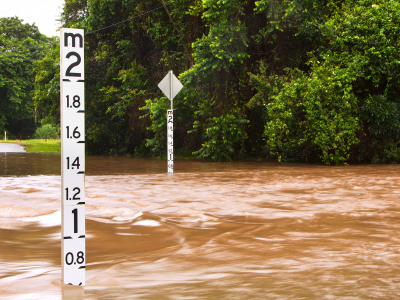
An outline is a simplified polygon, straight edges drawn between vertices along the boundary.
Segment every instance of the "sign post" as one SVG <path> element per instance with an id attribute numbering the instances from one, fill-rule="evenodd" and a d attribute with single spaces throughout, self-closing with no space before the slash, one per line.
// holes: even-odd
<path id="1" fill-rule="evenodd" d="M 64 284 L 85 285 L 85 183 L 84 179 L 85 165 L 85 122 L 84 99 L 84 29 L 61 28 L 60 33 L 60 102 L 61 124 L 61 207 L 62 222 L 61 237 L 62 242 L 61 249 L 62 280 Z"/>
<path id="2" fill-rule="evenodd" d="M 175 96 L 179 93 L 183 86 L 173 73 L 171 70 L 167 74 L 158 85 L 158 86 L 162 91 L 169 99 L 171 102 L 171 109 L 167 111 L 167 153 L 168 169 L 168 173 L 173 173 L 173 100 Z"/>
<path id="3" fill-rule="evenodd" d="M 172 110 L 167 110 L 167 153 L 168 169 L 168 173 L 173 173 L 173 110 L 171 109 Z"/>

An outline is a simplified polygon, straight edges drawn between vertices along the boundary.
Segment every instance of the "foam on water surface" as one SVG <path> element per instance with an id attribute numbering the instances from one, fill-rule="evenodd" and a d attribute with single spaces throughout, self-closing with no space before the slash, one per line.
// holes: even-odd
<path id="1" fill-rule="evenodd" d="M 21 218 L 18 220 L 25 222 L 36 222 L 45 227 L 60 226 L 61 224 L 61 211 L 57 211 L 48 215 L 44 215 L 30 218 Z"/>

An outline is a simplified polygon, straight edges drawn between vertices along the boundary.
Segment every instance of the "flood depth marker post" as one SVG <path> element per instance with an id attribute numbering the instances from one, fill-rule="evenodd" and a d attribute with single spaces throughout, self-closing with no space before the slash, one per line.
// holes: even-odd
<path id="1" fill-rule="evenodd" d="M 61 28 L 60 33 L 60 102 L 61 124 L 61 205 L 62 224 L 61 235 L 62 244 L 61 250 L 62 280 L 64 284 L 85 285 L 85 184 L 84 180 L 85 162 L 85 129 L 84 92 L 84 29 Z"/>
<path id="2" fill-rule="evenodd" d="M 167 111 L 167 153 L 168 169 L 168 173 L 173 173 L 173 100 L 175 96 L 179 93 L 183 86 L 173 73 L 171 70 L 167 74 L 158 85 L 162 92 L 168 97 L 171 102 L 171 109 Z"/>

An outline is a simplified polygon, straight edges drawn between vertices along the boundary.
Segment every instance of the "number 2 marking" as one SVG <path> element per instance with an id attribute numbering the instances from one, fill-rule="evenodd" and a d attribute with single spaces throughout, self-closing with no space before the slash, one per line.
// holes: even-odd
<path id="1" fill-rule="evenodd" d="M 77 61 L 73 63 L 67 68 L 66 72 L 66 76 L 75 77 L 81 77 L 81 73 L 72 73 L 71 71 L 74 67 L 78 66 L 81 62 L 81 58 L 79 54 L 75 52 L 69 52 L 65 57 L 69 59 L 71 56 L 75 56 L 77 59 Z"/>

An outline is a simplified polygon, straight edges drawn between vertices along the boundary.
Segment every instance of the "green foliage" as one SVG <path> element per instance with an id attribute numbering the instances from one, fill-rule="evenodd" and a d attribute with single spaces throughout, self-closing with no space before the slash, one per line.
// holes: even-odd
<path id="1" fill-rule="evenodd" d="M 36 139 L 59 139 L 60 137 L 60 128 L 59 126 L 55 126 L 51 124 L 46 124 L 36 129 L 36 130 L 33 136 Z"/>
<path id="2" fill-rule="evenodd" d="M 203 18 L 208 22 L 210 29 L 208 35 L 204 35 L 193 44 L 194 52 L 195 65 L 182 76 L 190 82 L 191 78 L 196 78 L 196 84 L 199 84 L 198 79 L 202 79 L 206 82 L 213 78 L 212 75 L 219 71 L 224 71 L 229 72 L 229 68 L 233 68 L 235 64 L 243 64 L 244 59 L 250 56 L 246 53 L 247 41 L 246 26 L 242 23 L 238 17 L 243 14 L 244 1 L 234 0 L 214 1 L 216 0 L 205 0 L 203 3 L 204 9 Z"/>
<path id="3" fill-rule="evenodd" d="M 369 135 L 363 134 L 369 138 L 370 143 L 369 147 L 364 147 L 364 151 L 367 150 L 371 152 L 364 155 L 372 156 L 372 162 L 377 163 L 398 163 L 400 160 L 400 149 L 399 145 L 400 135 L 400 104 L 398 103 L 388 101 L 386 96 L 381 95 L 375 95 L 368 98 L 363 105 L 361 112 L 361 117 L 364 121 L 365 126 L 365 130 Z"/>
<path id="4" fill-rule="evenodd" d="M 92 147 L 96 146 L 98 153 L 104 152 L 108 150 L 108 154 L 116 155 L 117 154 L 126 154 L 135 150 L 129 148 L 132 143 L 139 145 L 141 141 L 137 139 L 142 136 L 139 130 L 143 124 L 139 124 L 139 108 L 147 95 L 145 88 L 146 82 L 144 79 L 144 69 L 133 61 L 129 69 L 124 70 L 120 70 L 118 75 L 115 79 L 116 86 L 112 85 L 101 88 L 98 92 L 98 97 L 95 102 L 90 104 L 92 111 L 88 114 L 89 122 L 87 132 L 87 138 L 92 142 Z"/>
<path id="5" fill-rule="evenodd" d="M 204 132 L 205 143 L 202 144 L 202 148 L 194 153 L 200 158 L 210 158 L 216 161 L 230 161 L 241 158 L 245 158 L 244 143 L 247 138 L 246 128 L 246 124 L 248 124 L 248 120 L 240 118 L 237 112 L 233 111 L 232 113 L 224 115 L 220 117 L 214 117 L 209 120 Z M 195 123 L 195 128 L 199 124 Z"/>
<path id="6" fill-rule="evenodd" d="M 170 109 L 170 100 L 165 97 L 162 97 L 151 100 L 146 100 L 146 105 L 141 108 L 141 110 L 145 110 L 149 112 L 140 118 L 148 117 L 152 120 L 151 125 L 147 129 L 152 132 L 153 137 L 146 140 L 147 142 L 146 146 L 150 148 L 154 155 L 159 156 L 165 156 L 165 152 L 167 140 L 166 138 L 167 126 L 167 109 Z"/>
<path id="7" fill-rule="evenodd" d="M 31 98 L 31 92 L 33 88 L 34 75 L 33 70 L 33 62 L 43 57 L 43 51 L 49 46 L 42 46 L 50 41 L 47 37 L 40 33 L 36 25 L 22 24 L 22 20 L 15 17 L 10 18 L 0 18 L 0 121 L 0 132 L 7 130 L 16 135 L 30 135 L 33 131 L 35 126 L 34 119 L 34 103 Z"/>
<path id="8" fill-rule="evenodd" d="M 313 72 L 308 76 L 297 70 L 290 71 L 288 79 L 281 87 L 279 93 L 271 95 L 271 101 L 266 105 L 270 119 L 266 125 L 265 132 L 267 139 L 267 145 L 272 153 L 280 157 L 283 149 L 287 149 L 299 147 L 305 150 L 304 157 L 308 157 L 307 150 L 314 146 L 321 155 L 321 160 L 325 163 L 345 164 L 349 158 L 350 146 L 358 142 L 356 132 L 359 128 L 357 113 L 357 99 L 353 93 L 351 84 L 354 80 L 358 62 L 353 62 L 356 70 L 348 69 L 330 68 L 325 65 L 319 65 L 317 61 L 313 61 Z"/>
<path id="9" fill-rule="evenodd" d="M 392 161 L 398 159 L 398 133 L 395 119 L 398 118 L 397 90 L 399 77 L 397 63 L 400 57 L 398 50 L 392 45 L 400 36 L 398 23 L 400 20 L 399 3 L 392 1 L 374 1 L 360 0 L 345 2 L 342 7 L 336 8 L 326 22 L 318 24 L 320 35 L 320 44 L 317 50 L 309 53 L 308 66 L 310 71 L 304 72 L 294 69 L 287 69 L 289 76 L 267 76 L 265 67 L 260 68 L 260 73 L 251 75 L 253 86 L 257 92 L 249 103 L 249 107 L 266 106 L 269 120 L 266 125 L 265 134 L 269 150 L 279 158 L 297 161 L 306 161 L 310 157 L 319 157 L 323 163 L 344 164 L 349 161 L 352 149 L 358 149 L 354 145 L 361 143 L 372 149 L 360 151 L 359 160 L 371 159 L 375 161 Z"/>
<path id="10" fill-rule="evenodd" d="M 36 122 L 43 124 L 60 124 L 60 48 L 59 43 L 56 43 L 46 54 L 44 58 L 33 63 L 33 70 L 36 74 L 34 86 L 34 90 L 32 92 L 33 99 L 35 104 L 35 116 Z M 57 42 L 58 38 L 54 40 Z"/>
<path id="11" fill-rule="evenodd" d="M 397 44 L 400 37 L 400 2 L 391 0 L 284 0 L 280 1 L 258 0 L 177 0 L 168 6 L 169 16 L 164 8 L 143 14 L 161 5 L 159 0 L 140 1 L 110 0 L 66 0 L 61 17 L 65 27 L 85 28 L 86 33 L 106 27 L 85 36 L 85 82 L 87 149 L 92 154 L 154 155 L 164 158 L 166 147 L 166 111 L 171 105 L 156 86 L 168 71 L 172 70 L 186 86 L 174 100 L 174 153 L 192 153 L 201 158 L 230 161 L 251 156 L 269 158 L 273 156 L 284 162 L 310 162 L 341 165 L 351 162 L 386 162 L 395 163 L 400 161 L 399 78 L 400 51 Z M 36 119 L 43 124 L 59 122 L 59 48 L 52 48 L 34 64 L 36 73 L 34 97 Z M 0 129 L 11 123 L 0 109 Z M 24 89 L 10 89 L 8 99 L 21 95 Z M 23 62 L 13 61 L 16 67 Z"/>
<path id="12" fill-rule="evenodd" d="M 86 0 L 64 0 L 63 9 L 63 11 L 61 15 L 61 20 L 65 26 L 62 27 L 67 28 L 79 22 L 84 20 L 88 15 L 88 1 Z"/>

